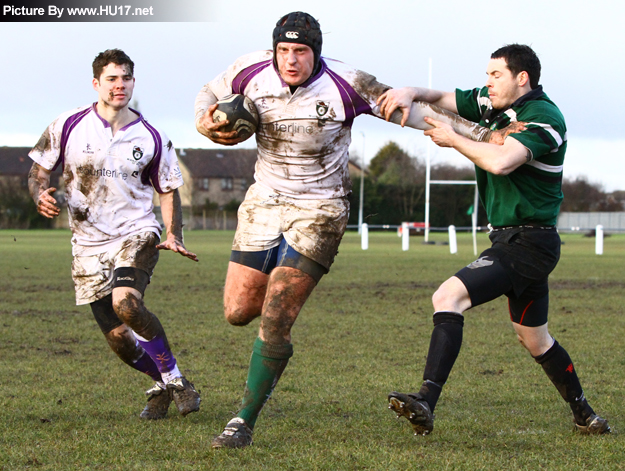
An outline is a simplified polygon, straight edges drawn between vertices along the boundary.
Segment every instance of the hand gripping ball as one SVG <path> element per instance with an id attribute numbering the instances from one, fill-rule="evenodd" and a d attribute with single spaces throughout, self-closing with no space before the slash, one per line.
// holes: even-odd
<path id="1" fill-rule="evenodd" d="M 243 95 L 237 94 L 233 94 L 225 97 L 217 102 L 218 107 L 213 114 L 213 121 L 216 123 L 228 120 L 229 124 L 226 126 L 219 129 L 226 132 L 237 131 L 239 136 L 245 140 L 252 136 L 257 128 L 259 119 L 257 111 L 251 99 Z"/>

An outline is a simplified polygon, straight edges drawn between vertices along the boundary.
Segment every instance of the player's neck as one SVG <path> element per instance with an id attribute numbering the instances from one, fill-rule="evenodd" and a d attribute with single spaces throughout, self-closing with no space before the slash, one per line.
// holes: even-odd
<path id="1" fill-rule="evenodd" d="M 113 136 L 117 131 L 137 119 L 138 116 L 126 106 L 120 109 L 116 109 L 99 100 L 96 106 L 96 108 L 99 115 L 110 124 Z"/>

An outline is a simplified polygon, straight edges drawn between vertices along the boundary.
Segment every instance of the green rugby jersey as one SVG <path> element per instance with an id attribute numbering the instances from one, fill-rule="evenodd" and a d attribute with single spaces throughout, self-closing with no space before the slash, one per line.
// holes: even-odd
<path id="1" fill-rule="evenodd" d="M 527 122 L 527 130 L 509 136 L 516 139 L 530 151 L 532 159 L 509 174 L 504 176 L 495 175 L 476 166 L 476 179 L 481 200 L 486 209 L 489 222 L 494 226 L 520 225 L 530 223 L 537 223 L 551 226 L 555 226 L 563 196 L 561 188 L 563 164 L 567 144 L 566 127 L 564 119 L 560 111 L 539 86 L 520 98 L 505 110 L 494 110 L 486 87 L 464 91 L 456 89 L 456 102 L 459 115 L 494 130 L 503 128 L 513 121 Z"/>

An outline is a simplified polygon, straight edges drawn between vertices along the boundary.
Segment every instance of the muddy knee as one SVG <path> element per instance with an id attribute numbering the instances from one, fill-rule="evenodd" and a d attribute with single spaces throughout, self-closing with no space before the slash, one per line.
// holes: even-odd
<path id="1" fill-rule="evenodd" d="M 105 334 L 105 337 L 110 347 L 117 356 L 126 363 L 132 365 L 143 355 L 144 351 L 138 343 L 136 339 L 130 330 L 126 325 L 122 325 Z"/>
<path id="2" fill-rule="evenodd" d="M 142 299 L 137 298 L 134 294 L 128 292 L 121 296 L 113 296 L 113 308 L 118 317 L 127 325 L 134 329 L 133 324 L 140 322 L 146 318 L 148 314 L 143 302 Z"/>
<path id="3" fill-rule="evenodd" d="M 163 335 L 164 331 L 157 317 L 146 308 L 142 300 L 131 292 L 127 292 L 120 295 L 113 295 L 113 307 L 118 317 L 135 332 L 142 337 L 148 340 L 152 339 L 158 335 Z"/>
<path id="4" fill-rule="evenodd" d="M 290 343 L 291 337 L 291 329 L 294 323 L 295 319 L 287 315 L 278 315 L 275 314 L 263 316 L 261 323 L 261 336 L 264 341 L 274 345 L 280 345 Z"/>
<path id="5" fill-rule="evenodd" d="M 243 307 L 237 306 L 224 306 L 224 314 L 226 321 L 232 325 L 237 326 L 243 326 L 247 325 L 254 319 L 260 316 L 260 309 L 251 309 Z"/>

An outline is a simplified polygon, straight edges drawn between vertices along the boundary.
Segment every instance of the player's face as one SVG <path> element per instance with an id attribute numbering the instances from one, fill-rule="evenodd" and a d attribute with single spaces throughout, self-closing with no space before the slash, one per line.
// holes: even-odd
<path id="1" fill-rule="evenodd" d="M 508 67 L 505 59 L 500 58 L 498 59 L 491 59 L 487 67 L 487 77 L 486 85 L 489 90 L 489 96 L 495 109 L 503 109 L 508 107 L 521 96 L 527 92 L 522 87 L 523 77 L 520 76 L 526 75 L 523 71 L 515 77 Z"/>
<path id="2" fill-rule="evenodd" d="M 278 43 L 276 49 L 276 59 L 279 72 L 284 82 L 291 86 L 296 86 L 300 85 L 310 77 L 313 71 L 314 63 L 314 53 L 310 47 L 302 44 L 292 43 Z"/>
<path id="3" fill-rule="evenodd" d="M 93 87 L 98 92 L 99 98 L 99 103 L 104 106 L 119 110 L 127 106 L 132 96 L 135 80 L 131 73 L 128 65 L 118 65 L 110 62 L 103 70 L 99 79 L 93 79 Z"/>

